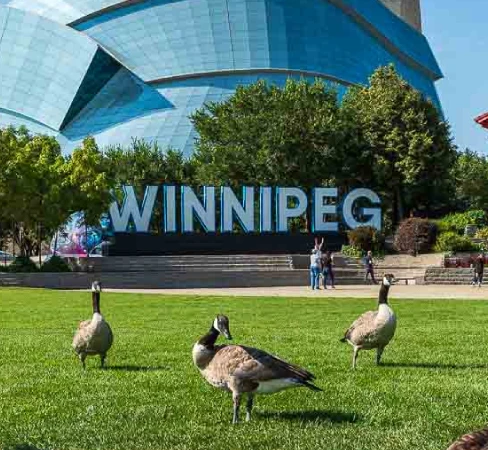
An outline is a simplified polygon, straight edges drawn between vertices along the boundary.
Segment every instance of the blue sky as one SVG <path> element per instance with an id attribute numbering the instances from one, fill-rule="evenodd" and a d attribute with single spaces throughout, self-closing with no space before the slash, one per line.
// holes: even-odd
<path id="1" fill-rule="evenodd" d="M 456 144 L 462 149 L 467 147 L 480 153 L 488 154 L 488 132 L 474 122 L 474 117 L 488 111 L 488 0 L 422 0 L 423 21 L 424 33 L 428 38 L 442 70 L 445 78 L 436 84 L 446 117 L 451 123 Z"/>

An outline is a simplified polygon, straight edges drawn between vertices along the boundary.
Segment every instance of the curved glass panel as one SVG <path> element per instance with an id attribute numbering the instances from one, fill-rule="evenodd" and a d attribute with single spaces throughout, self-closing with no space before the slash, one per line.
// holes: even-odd
<path id="1" fill-rule="evenodd" d="M 97 45 L 88 38 L 67 27 L 62 26 L 41 17 L 9 7 L 0 7 L 0 88 L 0 108 L 11 111 L 58 130 L 75 96 L 97 50 Z"/>
<path id="2" fill-rule="evenodd" d="M 362 83 L 377 66 L 394 62 L 398 65 L 410 66 L 405 59 L 405 54 L 432 73 L 432 78 L 440 77 L 440 72 L 424 37 L 396 16 L 377 0 L 335 0 L 331 2 L 323 0 L 262 0 L 258 1 L 240 0 L 180 0 L 174 1 L 149 0 L 103 14 L 76 25 L 77 29 L 90 35 L 127 67 L 146 81 L 187 74 L 237 69 L 281 68 L 321 73 L 353 83 Z M 389 48 L 374 34 L 374 17 L 380 30 L 392 43 Z M 362 17 L 361 23 L 353 17 Z"/>
<path id="3" fill-rule="evenodd" d="M 0 108 L 0 125 L 26 125 L 33 131 L 56 135 L 66 151 L 73 149 L 86 135 L 94 135 L 101 147 L 111 144 L 129 145 L 133 138 L 142 138 L 182 150 L 189 155 L 193 150 L 195 134 L 188 116 L 209 101 L 220 101 L 231 95 L 238 85 L 251 83 L 261 78 L 282 86 L 287 77 L 317 76 L 340 83 L 342 91 L 345 85 L 366 83 L 372 72 L 380 66 L 393 63 L 404 78 L 439 105 L 433 80 L 442 75 L 424 36 L 397 17 L 378 0 L 39 0 L 0 0 L 0 5 L 8 3 L 10 7 L 0 6 Z M 73 23 L 74 30 L 63 23 Z"/>

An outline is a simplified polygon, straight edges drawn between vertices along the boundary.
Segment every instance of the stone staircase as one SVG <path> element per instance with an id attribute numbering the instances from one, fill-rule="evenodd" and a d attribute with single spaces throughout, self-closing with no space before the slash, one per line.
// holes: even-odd
<path id="1" fill-rule="evenodd" d="M 423 284 L 425 281 L 425 277 L 427 270 L 431 267 L 436 267 L 441 268 L 443 265 L 443 254 L 426 254 L 415 257 L 408 255 L 388 255 L 383 259 L 377 260 L 376 273 L 381 277 L 386 273 L 393 273 L 397 279 L 403 280 L 417 284 Z"/>
<path id="2" fill-rule="evenodd" d="M 436 267 L 432 267 L 427 270 L 425 280 L 426 284 L 435 284 L 458 285 L 468 285 L 472 283 L 473 277 L 473 269 L 469 268 L 450 268 Z"/>
<path id="3" fill-rule="evenodd" d="M 309 255 L 184 255 L 180 256 L 154 256 L 93 258 L 69 261 L 75 271 L 71 273 L 0 274 L 0 286 L 22 286 L 70 289 L 87 289 L 95 279 L 100 280 L 105 287 L 110 288 L 170 289 L 179 288 L 271 287 L 276 286 L 308 286 L 310 282 L 309 277 Z M 450 282 L 469 283 L 471 274 L 469 268 L 464 278 L 455 275 L 435 278 L 433 274 L 446 269 L 441 268 L 442 255 L 424 255 L 418 258 L 401 255 L 393 255 L 377 261 L 376 272 L 377 278 L 381 278 L 384 273 L 392 273 L 398 278 L 404 278 L 416 283 L 423 283 L 427 271 L 427 282 Z M 334 258 L 335 264 L 335 279 L 337 285 L 364 285 L 364 267 L 361 260 L 336 254 Z"/>
<path id="4" fill-rule="evenodd" d="M 200 272 L 223 271 L 289 271 L 293 270 L 292 256 L 284 255 L 183 255 L 181 256 L 156 256 L 122 257 L 90 258 L 86 266 L 81 268 L 83 271 L 99 273 L 116 272 L 142 272 L 146 273 L 153 272 L 189 272 L 196 271 Z"/>

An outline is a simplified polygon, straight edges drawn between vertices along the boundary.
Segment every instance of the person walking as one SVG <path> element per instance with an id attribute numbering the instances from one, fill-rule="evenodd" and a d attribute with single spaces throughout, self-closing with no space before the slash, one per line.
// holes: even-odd
<path id="1" fill-rule="evenodd" d="M 477 284 L 480 289 L 483 281 L 484 267 L 484 256 L 481 252 L 476 259 L 474 263 L 474 276 L 473 281 L 472 283 L 473 287 Z"/>
<path id="2" fill-rule="evenodd" d="M 322 259 L 322 267 L 323 283 L 324 289 L 327 289 L 327 279 L 330 278 L 330 288 L 335 289 L 334 281 L 335 281 L 334 277 L 333 264 L 333 256 L 331 252 L 327 251 Z"/>
<path id="3" fill-rule="evenodd" d="M 319 281 L 320 271 L 321 267 L 320 254 L 318 250 L 314 248 L 312 251 L 310 258 L 310 282 L 312 290 L 319 289 Z"/>
<path id="4" fill-rule="evenodd" d="M 365 269 L 366 267 L 365 281 L 369 280 L 368 279 L 368 275 L 371 276 L 371 279 L 374 284 L 378 284 L 375 278 L 374 273 L 374 265 L 373 256 L 371 251 L 368 251 L 365 260 Z"/>

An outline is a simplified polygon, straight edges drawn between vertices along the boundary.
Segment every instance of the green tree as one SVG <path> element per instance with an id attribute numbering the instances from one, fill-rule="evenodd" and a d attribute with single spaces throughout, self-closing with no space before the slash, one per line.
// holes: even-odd
<path id="1" fill-rule="evenodd" d="M 358 86 L 350 88 L 343 100 L 343 109 L 348 111 L 349 117 L 358 125 L 365 144 L 370 149 L 365 151 L 370 154 L 369 167 L 362 168 L 371 172 L 372 187 L 378 191 L 391 209 L 393 223 L 397 223 L 413 209 L 431 211 L 436 208 L 447 204 L 453 196 L 454 189 L 450 172 L 456 160 L 456 149 L 452 142 L 449 126 L 433 103 L 399 77 L 392 65 L 378 69 L 371 77 L 369 86 Z"/>
<path id="2" fill-rule="evenodd" d="M 99 149 L 93 137 L 87 137 L 83 142 L 81 147 L 75 149 L 72 154 L 67 160 L 65 168 L 66 173 L 65 184 L 72 192 L 72 209 L 75 211 L 82 211 L 86 225 L 98 225 L 101 215 L 108 210 L 112 197 L 110 192 L 114 185 L 114 181 L 106 171 L 106 165 L 103 154 Z"/>
<path id="3" fill-rule="evenodd" d="M 462 211 L 471 209 L 475 210 L 477 209 L 488 210 L 488 159 L 468 149 L 463 152 L 459 153 L 453 172 L 453 177 L 455 181 L 456 191 L 456 198 L 457 208 Z"/>
<path id="4" fill-rule="evenodd" d="M 299 186 L 307 190 L 320 185 L 339 185 L 346 191 L 359 184 L 364 184 L 362 167 L 367 161 L 359 140 L 360 134 L 346 111 L 343 115 L 336 89 L 317 79 L 313 84 L 304 79 L 298 80 L 289 78 L 283 87 L 268 84 L 265 80 L 251 85 L 238 87 L 234 95 L 222 103 L 209 103 L 192 115 L 191 119 L 199 135 L 193 159 L 195 165 L 196 179 L 200 184 L 231 185 L 235 188 L 244 185 L 282 185 Z M 308 229 L 310 221 L 308 216 L 295 222 L 294 229 Z"/>
<path id="5" fill-rule="evenodd" d="M 115 187 L 114 192 L 116 198 L 121 201 L 123 194 L 119 188 L 124 185 L 133 185 L 137 194 L 142 200 L 145 186 L 149 185 L 172 184 L 193 184 L 194 171 L 192 162 L 184 157 L 181 151 L 173 149 L 164 150 L 156 143 L 151 144 L 143 140 L 134 139 L 130 147 L 113 146 L 105 150 L 104 161 L 109 178 L 113 181 Z M 153 212 L 151 227 L 152 232 L 159 232 L 162 219 L 162 191 L 160 191 Z"/>
<path id="6" fill-rule="evenodd" d="M 310 83 L 305 80 L 288 79 L 283 88 L 260 81 L 252 85 L 238 87 L 234 95 L 222 103 L 209 103 L 190 117 L 199 135 L 194 156 L 197 180 L 201 183 L 238 185 L 247 184 L 285 184 L 310 187 L 346 178 L 350 184 L 354 184 L 359 165 L 364 161 L 357 147 L 357 137 L 346 116 L 342 116 L 336 90 L 320 80 Z"/>
<path id="7" fill-rule="evenodd" d="M 63 156 L 59 145 L 55 138 L 42 135 L 31 136 L 25 128 L 8 128 L 0 131 L 0 201 L 2 205 L 0 216 L 0 222 L 3 226 L 0 237 L 13 240 L 19 249 L 22 256 L 30 256 L 37 252 L 40 257 L 42 243 L 48 241 L 73 212 L 84 211 L 88 225 L 97 223 L 101 213 L 107 210 L 111 199 L 110 192 L 111 183 L 106 175 L 103 157 L 92 138 L 86 139 L 81 148 L 75 150 L 70 157 Z"/>
<path id="8" fill-rule="evenodd" d="M 122 185 L 126 184 L 141 187 L 152 184 L 183 184 L 192 182 L 193 172 L 191 162 L 184 158 L 183 154 L 179 151 L 172 149 L 163 150 L 157 143 L 151 144 L 143 140 L 134 139 L 130 147 L 112 146 L 107 148 L 104 154 L 105 163 L 110 179 L 114 180 L 116 185 Z"/>
<path id="9" fill-rule="evenodd" d="M 50 237 L 59 226 L 66 220 L 70 213 L 71 202 L 70 190 L 65 187 L 63 182 L 65 175 L 65 159 L 62 155 L 59 144 L 53 137 L 43 136 L 32 136 L 23 128 L 17 130 L 12 128 L 0 131 L 0 153 L 2 154 L 0 162 L 0 195 L 2 203 L 3 222 L 11 224 L 10 237 L 14 240 L 23 256 L 29 256 L 36 251 L 40 254 L 41 244 L 45 239 Z"/>

